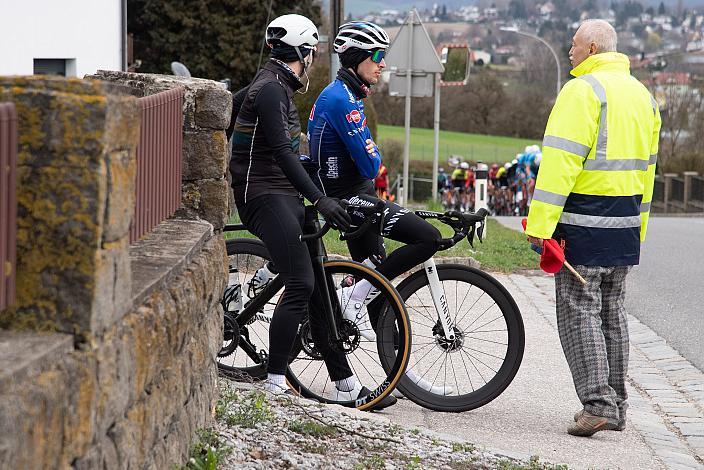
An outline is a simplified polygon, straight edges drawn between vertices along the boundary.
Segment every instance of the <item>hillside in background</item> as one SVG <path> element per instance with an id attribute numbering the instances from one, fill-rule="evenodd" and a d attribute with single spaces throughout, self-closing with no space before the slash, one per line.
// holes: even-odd
<path id="1" fill-rule="evenodd" d="M 417 0 L 413 1 L 405 0 L 387 0 L 382 3 L 374 0 L 361 0 L 353 1 L 347 0 L 345 3 L 345 14 L 359 17 L 365 14 L 373 11 L 378 12 L 385 9 L 391 9 L 403 11 L 407 11 L 414 7 L 419 10 L 431 9 L 436 2 L 439 5 L 445 5 L 449 8 L 455 8 L 467 5 L 476 5 L 480 7 L 486 7 L 494 4 L 499 8 L 505 8 L 510 0 L 496 0 L 492 1 L 482 0 Z M 682 0 L 682 6 L 685 8 L 693 8 L 704 9 L 704 0 Z M 660 0 L 642 0 L 642 5 L 656 7 L 660 4 Z M 673 8 L 677 6 L 679 0 L 664 0 L 666 7 Z M 327 11 L 329 0 L 323 0 L 323 8 Z"/>

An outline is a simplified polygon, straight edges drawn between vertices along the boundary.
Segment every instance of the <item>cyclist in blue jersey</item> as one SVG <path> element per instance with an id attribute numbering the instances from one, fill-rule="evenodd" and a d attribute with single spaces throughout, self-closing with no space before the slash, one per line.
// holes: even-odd
<path id="1" fill-rule="evenodd" d="M 334 41 L 334 50 L 339 55 L 341 66 L 336 79 L 323 90 L 311 110 L 308 126 L 308 138 L 312 160 L 320 166 L 319 174 L 324 193 L 328 196 L 363 204 L 375 205 L 380 201 L 375 194 L 373 182 L 383 157 L 367 125 L 363 99 L 367 97 L 371 87 L 377 83 L 386 64 L 383 58 L 390 42 L 387 33 L 380 27 L 370 22 L 352 21 L 341 26 Z M 390 201 L 382 201 L 385 205 L 384 216 L 375 231 L 369 230 L 360 238 L 348 241 L 348 248 L 353 259 L 375 265 L 377 270 L 388 278 L 392 279 L 427 260 L 437 251 L 440 232 L 432 225 L 406 209 Z M 338 293 L 345 306 L 343 315 L 358 325 L 364 338 L 373 342 L 376 338 L 366 305 L 374 296 L 374 290 L 362 281 L 353 288 L 342 288 Z M 409 370 L 408 374 L 415 382 L 436 393 L 452 393 L 448 390 L 434 386 Z M 386 257 L 382 237 L 387 237 L 406 244 Z M 359 226 L 365 221 L 361 215 L 352 214 L 352 226 Z"/>

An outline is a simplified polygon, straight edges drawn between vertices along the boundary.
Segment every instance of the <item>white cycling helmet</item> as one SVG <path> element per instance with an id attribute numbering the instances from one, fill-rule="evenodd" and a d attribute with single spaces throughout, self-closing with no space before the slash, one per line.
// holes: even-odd
<path id="1" fill-rule="evenodd" d="M 511 162 L 506 162 L 504 166 L 504 168 L 508 170 L 509 169 L 510 169 L 512 165 Z"/>
<path id="2" fill-rule="evenodd" d="M 518 159 L 515 159 L 511 161 L 512 165 L 514 165 L 518 164 Z"/>
<path id="3" fill-rule="evenodd" d="M 469 164 L 467 162 L 463 162 L 460 164 L 460 168 L 463 169 L 469 169 Z"/>
<path id="4" fill-rule="evenodd" d="M 528 154 L 534 154 L 540 151 L 540 147 L 539 146 L 534 144 L 535 145 L 530 145 L 525 147 L 525 153 Z"/>
<path id="5" fill-rule="evenodd" d="M 343 24 L 340 28 L 334 42 L 334 51 L 339 54 L 344 52 L 350 48 L 356 48 L 364 50 L 387 49 L 390 43 L 388 35 L 383 29 L 374 23 L 363 21 L 353 21 Z"/>
<path id="6" fill-rule="evenodd" d="M 266 32 L 266 42 L 270 45 L 274 45 L 279 42 L 295 47 L 300 47 L 308 49 L 312 49 L 319 43 L 319 36 L 317 28 L 312 21 L 302 15 L 292 14 L 287 14 L 274 19 L 267 27 Z"/>

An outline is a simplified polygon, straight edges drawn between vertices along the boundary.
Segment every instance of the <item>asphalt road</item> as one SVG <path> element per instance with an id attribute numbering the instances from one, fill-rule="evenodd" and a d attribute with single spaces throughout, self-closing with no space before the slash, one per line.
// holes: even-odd
<path id="1" fill-rule="evenodd" d="M 700 370 L 704 371 L 704 218 L 654 217 L 650 220 L 646 241 L 642 246 L 641 264 L 633 269 L 627 280 L 626 306 L 629 312 L 656 332 Z"/>
<path id="2" fill-rule="evenodd" d="M 656 332 L 700 370 L 704 371 L 704 218 L 666 217 L 651 217 L 646 242 L 642 245 L 641 262 L 629 275 L 627 281 L 626 307 L 629 312 Z M 520 217 L 496 217 L 501 223 L 515 229 L 520 229 Z"/>

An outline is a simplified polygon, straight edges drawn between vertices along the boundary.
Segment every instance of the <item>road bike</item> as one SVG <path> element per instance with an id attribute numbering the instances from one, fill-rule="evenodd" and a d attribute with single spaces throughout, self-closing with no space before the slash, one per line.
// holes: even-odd
<path id="1" fill-rule="evenodd" d="M 407 372 L 398 384 L 398 389 L 402 394 L 421 406 L 434 410 L 459 412 L 477 408 L 498 397 L 511 383 L 522 362 L 525 340 L 524 329 L 520 311 L 511 295 L 493 276 L 480 270 L 457 264 L 437 264 L 430 258 L 419 270 L 401 280 L 397 289 L 406 305 L 413 328 L 411 358 Z M 440 250 L 447 250 L 466 238 L 471 245 L 476 235 L 481 241 L 487 212 L 481 209 L 476 214 L 451 211 L 443 213 L 424 211 L 415 211 L 420 217 L 436 220 L 453 228 L 454 236 L 441 242 Z M 248 253 L 256 250 L 263 256 L 263 244 L 258 240 L 237 239 L 228 243 L 228 253 Z M 392 365 L 383 358 L 394 357 L 398 345 L 386 342 L 382 346 L 382 367 L 387 368 Z M 378 310 L 372 302 L 368 309 L 372 323 L 380 324 Z M 365 224 L 372 225 L 379 222 L 380 213 L 366 218 Z M 259 259 L 259 267 L 267 261 Z"/>
<path id="2" fill-rule="evenodd" d="M 307 244 L 315 276 L 315 288 L 310 302 L 308 317 L 299 327 L 286 374 L 289 387 L 302 396 L 326 403 L 334 403 L 365 410 L 372 409 L 392 391 L 405 371 L 409 359 L 411 335 L 409 318 L 400 296 L 391 283 L 379 273 L 363 264 L 350 261 L 328 259 L 321 238 L 332 227 L 327 223 L 321 228 L 314 208 L 308 205 L 302 238 Z M 226 240 L 227 250 L 230 261 L 230 278 L 222 301 L 225 312 L 223 345 L 217 356 L 219 372 L 224 376 L 241 380 L 259 380 L 266 377 L 267 355 L 269 340 L 268 329 L 273 317 L 273 311 L 283 292 L 284 282 L 280 276 L 274 276 L 265 283 L 256 283 L 256 275 L 271 259 L 261 240 L 243 238 Z M 343 318 L 344 298 L 340 294 L 344 287 L 352 288 L 363 279 L 375 288 L 373 303 L 377 317 L 375 342 L 365 341 L 357 323 Z M 342 398 L 333 391 L 334 385 L 325 366 L 326 360 L 338 363 L 343 360 L 368 391 L 362 396 Z M 370 227 L 367 225 L 343 236 L 354 239 Z M 348 209 L 371 214 L 378 208 L 352 206 Z M 244 225 L 227 225 L 225 231 L 245 230 Z"/>

